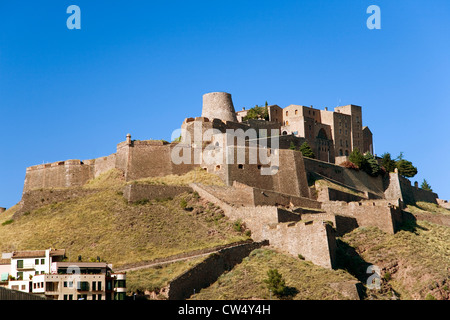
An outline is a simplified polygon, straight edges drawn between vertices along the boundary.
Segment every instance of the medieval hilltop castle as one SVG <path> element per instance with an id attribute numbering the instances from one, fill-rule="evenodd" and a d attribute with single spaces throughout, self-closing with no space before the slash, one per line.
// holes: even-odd
<path id="1" fill-rule="evenodd" d="M 296 105 L 282 108 L 276 105 L 268 106 L 269 120 L 244 120 L 247 110 L 235 111 L 230 93 L 214 92 L 203 95 L 203 107 L 201 117 L 187 118 L 182 125 L 182 135 L 180 141 L 170 143 L 165 141 L 135 141 L 128 134 L 125 142 L 118 143 L 116 152 L 108 156 L 90 160 L 69 160 L 35 166 L 27 168 L 23 194 L 18 214 L 47 203 L 36 200 L 50 188 L 57 189 L 82 186 L 89 180 L 113 168 L 121 169 L 127 182 L 142 178 L 186 173 L 196 168 L 201 168 L 219 176 L 226 183 L 225 187 L 191 184 L 190 189 L 198 192 L 200 196 L 220 206 L 230 219 L 241 219 L 252 232 L 252 238 L 256 241 L 268 241 L 270 245 L 295 256 L 300 255 L 316 264 L 333 269 L 336 261 L 336 237 L 359 226 L 375 226 L 386 232 L 394 233 L 402 221 L 407 218 L 403 204 L 426 201 L 448 206 L 446 202 L 439 200 L 437 194 L 417 188 L 396 172 L 374 177 L 362 172 L 339 166 L 356 147 L 363 152 L 373 152 L 372 132 L 362 123 L 362 107 L 354 105 L 340 106 L 331 111 Z M 252 163 L 248 157 L 251 147 L 249 137 L 240 147 L 247 151 L 244 161 L 234 156 L 233 161 L 208 162 L 203 160 L 177 163 L 173 161 L 173 154 L 189 154 L 193 160 L 197 151 L 205 151 L 210 145 L 214 145 L 215 151 L 227 149 L 236 143 L 225 138 L 230 130 L 241 130 L 245 133 L 254 128 L 258 132 L 272 132 L 268 135 L 259 135 L 255 138 L 264 144 L 264 153 L 277 155 L 276 170 L 271 174 L 262 174 L 263 169 L 273 169 L 273 165 L 258 159 Z M 124 196 L 130 201 L 152 196 L 158 186 L 131 184 L 124 189 Z M 304 158 L 301 152 L 288 149 L 291 145 L 300 146 L 305 140 L 312 147 L 317 159 Z M 171 195 L 184 190 L 165 186 L 164 191 Z M 327 186 L 317 189 L 313 183 L 318 180 L 328 181 Z M 61 190 L 53 193 L 53 197 L 58 195 L 64 199 L 72 195 Z M 271 141 L 275 136 L 279 148 L 272 148 Z M 204 133 L 211 129 L 213 134 L 205 138 Z"/>

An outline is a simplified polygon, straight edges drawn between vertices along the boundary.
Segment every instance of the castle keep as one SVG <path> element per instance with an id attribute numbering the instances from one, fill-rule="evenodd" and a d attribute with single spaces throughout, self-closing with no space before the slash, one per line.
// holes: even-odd
<path id="1" fill-rule="evenodd" d="M 89 160 L 69 160 L 27 168 L 20 212 L 38 205 L 33 199 L 33 195 L 51 188 L 81 187 L 89 180 L 114 168 L 122 171 L 126 181 L 172 174 L 181 175 L 199 167 L 218 176 L 226 183 L 225 187 L 215 187 L 192 184 L 189 190 L 195 190 L 202 197 L 221 207 L 230 219 L 241 219 L 251 231 L 254 241 L 269 241 L 270 245 L 296 256 L 300 255 L 317 264 L 332 269 L 335 265 L 336 236 L 341 235 L 359 226 L 375 226 L 386 232 L 394 233 L 406 216 L 402 210 L 404 204 L 425 201 L 448 205 L 434 193 L 411 186 L 409 181 L 394 173 L 373 177 L 363 172 L 339 166 L 356 147 L 363 152 L 373 152 L 372 132 L 362 123 L 362 107 L 354 105 L 340 106 L 331 111 L 296 105 L 282 108 L 276 105 L 268 106 L 269 119 L 243 120 L 248 110 L 236 112 L 230 93 L 215 92 L 204 95 L 201 116 L 185 119 L 181 127 L 182 134 L 178 142 L 132 140 L 130 135 L 117 145 L 116 152 L 108 156 Z M 138 196 L 143 198 L 147 192 L 155 194 L 154 186 L 146 189 L 136 185 L 128 185 L 124 193 L 130 202 Z M 301 152 L 289 149 L 292 144 L 298 146 L 306 141 L 312 147 L 317 159 L 304 158 Z M 161 191 L 171 195 L 186 191 L 186 187 L 177 189 L 166 186 Z M 319 189 L 313 183 L 318 180 L 325 181 L 327 185 Z"/>

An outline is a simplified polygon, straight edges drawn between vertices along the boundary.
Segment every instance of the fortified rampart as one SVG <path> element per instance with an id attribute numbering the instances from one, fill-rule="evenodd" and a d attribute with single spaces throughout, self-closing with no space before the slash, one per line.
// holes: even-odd
<path id="1" fill-rule="evenodd" d="M 86 162 L 78 160 L 68 160 L 47 164 L 39 165 L 27 168 L 24 186 L 24 191 L 39 188 L 63 188 L 67 187 L 80 186 L 86 183 L 90 179 L 94 177 L 94 167 L 90 161 Z"/>
<path id="2" fill-rule="evenodd" d="M 262 232 L 262 238 L 268 239 L 270 244 L 296 257 L 300 255 L 320 266 L 331 269 L 335 266 L 336 256 L 336 250 L 335 231 L 327 222 L 321 221 L 310 221 L 306 222 L 301 221 L 297 222 L 280 223 L 275 225 L 264 225 Z"/>
<path id="3" fill-rule="evenodd" d="M 384 188 L 382 176 L 374 177 L 370 176 L 364 172 L 351 169 L 330 163 L 314 159 L 304 158 L 304 163 L 305 169 L 308 175 L 315 174 L 321 175 L 330 179 L 338 184 L 341 184 L 346 187 L 369 193 L 374 197 L 384 198 Z"/>
<path id="4" fill-rule="evenodd" d="M 403 177 L 397 172 L 389 173 L 384 182 L 385 194 L 386 199 L 399 199 L 406 204 L 414 204 L 419 201 L 428 202 L 438 204 L 438 196 L 436 193 L 418 188 L 417 184 L 414 186 L 412 186 L 410 180 Z"/>
<path id="5" fill-rule="evenodd" d="M 48 188 L 62 188 L 82 186 L 89 180 L 94 178 L 105 172 L 114 168 L 122 170 L 126 181 L 136 180 L 142 178 L 163 176 L 171 174 L 183 174 L 195 168 L 196 164 L 182 164 L 176 165 L 171 160 L 171 153 L 176 144 L 170 144 L 166 142 L 149 140 L 147 141 L 132 141 L 128 135 L 127 141 L 117 144 L 117 152 L 108 156 L 90 160 L 69 160 L 34 166 L 27 168 L 26 173 L 24 187 L 25 192 L 35 189 Z M 189 148 L 187 152 L 193 152 Z"/>
<path id="6" fill-rule="evenodd" d="M 396 203 L 385 200 L 365 200 L 367 201 L 352 202 L 348 203 L 340 201 L 327 202 L 322 204 L 322 209 L 326 212 L 335 215 L 354 218 L 356 220 L 357 226 L 370 226 L 377 227 L 387 233 L 394 234 L 397 230 L 399 225 L 402 221 L 401 202 Z M 336 226 L 339 230 L 339 221 L 336 221 Z"/>
<path id="7" fill-rule="evenodd" d="M 240 220 L 251 230 L 252 238 L 256 241 L 261 241 L 268 240 L 270 245 L 297 257 L 299 253 L 306 259 L 311 261 L 316 264 L 328 268 L 334 267 L 335 251 L 336 248 L 334 234 L 331 227 L 316 220 L 313 224 L 304 225 L 301 214 L 295 213 L 276 206 L 236 206 L 226 202 L 219 198 L 221 194 L 215 195 L 214 190 L 208 187 L 192 184 L 191 187 L 203 198 L 221 207 L 228 218 L 234 221 Z M 298 226 L 294 223 L 299 222 Z"/>

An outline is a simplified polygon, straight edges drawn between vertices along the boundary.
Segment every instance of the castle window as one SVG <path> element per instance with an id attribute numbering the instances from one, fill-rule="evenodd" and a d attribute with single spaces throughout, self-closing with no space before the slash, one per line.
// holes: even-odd
<path id="1" fill-rule="evenodd" d="M 286 120 L 286 126 L 290 125 L 289 124 L 288 120 L 287 122 Z"/>
<path id="2" fill-rule="evenodd" d="M 242 164 L 238 164 L 238 168 L 241 169 L 245 168 L 244 167 L 244 165 Z"/>
<path id="3" fill-rule="evenodd" d="M 298 110 L 295 110 L 295 115 L 299 114 L 298 113 Z"/>
<path id="4" fill-rule="evenodd" d="M 342 156 L 343 156 L 343 152 L 341 148 L 339 151 L 339 155 Z"/>
<path id="5" fill-rule="evenodd" d="M 215 170 L 220 170 L 221 166 L 220 165 L 216 165 Z"/>
<path id="6" fill-rule="evenodd" d="M 286 116 L 288 116 L 288 111 L 286 111 Z"/>
<path id="7" fill-rule="evenodd" d="M 348 156 L 349 156 L 349 154 L 348 150 L 345 150 L 345 155 Z"/>

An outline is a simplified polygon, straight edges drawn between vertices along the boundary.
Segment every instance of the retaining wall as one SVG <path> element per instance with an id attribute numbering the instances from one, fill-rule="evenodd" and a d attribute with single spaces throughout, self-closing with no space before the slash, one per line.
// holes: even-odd
<path id="1" fill-rule="evenodd" d="M 207 287 L 217 280 L 225 271 L 230 270 L 237 264 L 250 254 L 250 252 L 265 245 L 269 245 L 267 241 L 255 242 L 246 244 L 242 244 L 234 247 L 222 249 L 218 253 L 214 253 L 209 256 L 203 261 L 171 281 L 168 287 L 168 300 L 181 300 L 189 298 L 194 292 L 198 292 L 202 289 Z"/>

